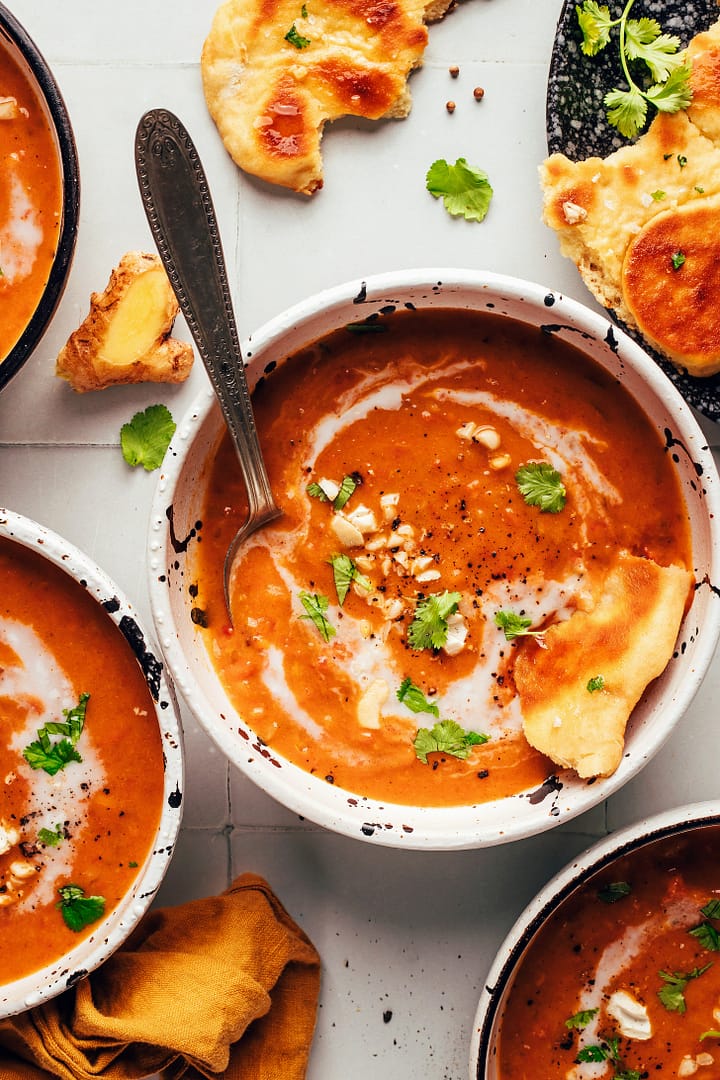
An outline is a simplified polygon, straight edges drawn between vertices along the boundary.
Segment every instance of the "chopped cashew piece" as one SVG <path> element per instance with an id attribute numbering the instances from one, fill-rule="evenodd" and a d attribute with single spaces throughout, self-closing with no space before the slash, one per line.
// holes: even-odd
<path id="1" fill-rule="evenodd" d="M 31 876 L 36 872 L 35 868 L 31 863 L 24 861 L 17 860 L 10 864 L 10 874 L 17 879 L 23 880 Z"/>
<path id="2" fill-rule="evenodd" d="M 562 208 L 564 217 L 568 225 L 574 225 L 584 221 L 587 217 L 587 210 L 583 207 L 569 200 L 563 203 Z"/>
<path id="3" fill-rule="evenodd" d="M 443 646 L 443 650 L 447 655 L 452 656 L 456 655 L 462 651 L 465 646 L 465 642 L 467 635 L 467 629 L 463 615 L 458 611 L 448 617 L 447 622 L 448 631 L 446 640 Z"/>
<path id="4" fill-rule="evenodd" d="M 388 522 L 392 521 L 396 515 L 396 511 L 399 504 L 399 493 L 386 493 L 380 497 L 380 504 L 384 520 Z"/>
<path id="5" fill-rule="evenodd" d="M 377 679 L 372 682 L 363 693 L 359 701 L 357 711 L 358 722 L 362 728 L 375 729 L 380 728 L 380 710 L 389 697 L 389 687 L 385 679 Z"/>
<path id="6" fill-rule="evenodd" d="M 700 1067 L 714 1064 L 714 1057 L 710 1053 L 702 1052 L 694 1058 L 690 1055 L 685 1055 L 682 1060 L 678 1069 L 677 1077 L 685 1077 L 693 1075 L 698 1072 Z"/>
<path id="7" fill-rule="evenodd" d="M 112 385 L 145 382 L 178 383 L 188 378 L 193 362 L 192 346 L 170 336 L 179 307 L 165 270 L 157 255 L 129 251 L 112 272 L 105 291 L 91 294 L 89 313 L 79 328 L 73 332 L 57 358 L 56 374 L 67 381 L 76 392 L 104 389 Z"/>
<path id="8" fill-rule="evenodd" d="M 15 828 L 3 822 L 0 826 L 0 855 L 7 853 L 19 840 L 19 833 Z"/>
<path id="9" fill-rule="evenodd" d="M 626 991 L 622 990 L 612 994 L 607 1005 L 607 1011 L 610 1016 L 617 1021 L 618 1027 L 622 1035 L 627 1038 L 641 1040 L 646 1040 L 652 1038 L 652 1028 L 649 1016 L 645 1006 Z"/>
<path id="10" fill-rule="evenodd" d="M 318 485 L 330 502 L 333 502 L 337 496 L 340 490 L 340 486 L 333 480 L 327 478 L 323 478 L 318 481 Z"/>
<path id="11" fill-rule="evenodd" d="M 347 519 L 363 534 L 369 534 L 375 532 L 378 528 L 376 518 L 374 512 L 369 508 L 360 503 L 352 512 L 347 515 Z"/>
<path id="12" fill-rule="evenodd" d="M 20 117 L 20 110 L 16 98 L 9 96 L 0 97 L 0 120 L 11 120 Z"/>
<path id="13" fill-rule="evenodd" d="M 346 517 L 339 512 L 332 515 L 330 524 L 332 529 L 341 545 L 348 548 L 353 547 L 362 546 L 364 542 L 363 533 Z"/>

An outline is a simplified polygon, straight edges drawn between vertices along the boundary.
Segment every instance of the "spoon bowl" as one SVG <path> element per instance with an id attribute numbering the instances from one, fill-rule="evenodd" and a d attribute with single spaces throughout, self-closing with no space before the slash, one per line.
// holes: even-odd
<path id="1" fill-rule="evenodd" d="M 160 257 L 214 389 L 235 448 L 247 490 L 249 515 L 230 543 L 224 562 L 225 605 L 232 622 L 230 600 L 232 572 L 235 554 L 248 536 L 283 513 L 273 498 L 256 429 L 230 293 L 225 262 L 213 204 L 200 158 L 187 131 L 176 116 L 165 109 L 152 109 L 143 115 L 137 127 L 135 147 L 136 172 L 144 207 Z"/>

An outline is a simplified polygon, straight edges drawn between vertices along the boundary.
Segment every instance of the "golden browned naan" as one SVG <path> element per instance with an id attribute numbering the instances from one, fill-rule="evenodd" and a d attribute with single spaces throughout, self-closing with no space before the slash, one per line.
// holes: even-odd
<path id="1" fill-rule="evenodd" d="M 622 287 L 624 300 L 637 326 L 647 339 L 672 359 L 699 375 L 717 370 L 720 359 L 720 248 L 718 238 L 720 222 L 720 196 L 716 194 L 655 215 L 632 240 L 625 255 L 622 273 Z"/>
<path id="2" fill-rule="evenodd" d="M 652 561 L 627 554 L 620 555 L 602 584 L 594 606 L 590 611 L 578 610 L 567 620 L 551 626 L 544 635 L 544 646 L 529 642 L 522 647 L 515 666 L 515 679 L 520 701 L 525 736 L 530 744 L 561 766 L 575 769 L 582 778 L 610 775 L 619 765 L 623 751 L 626 725 L 632 711 L 648 684 L 662 673 L 672 655 L 693 578 L 690 572 L 678 566 L 663 567 Z M 601 675 L 604 686 L 591 692 L 587 683 Z"/>
<path id="3" fill-rule="evenodd" d="M 562 253 L 575 262 L 588 288 L 602 305 L 614 311 L 623 322 L 640 330 L 659 352 L 692 375 L 705 376 L 720 371 L 715 309 L 720 305 L 717 274 L 706 281 L 704 296 L 692 291 L 707 268 L 720 256 L 720 173 L 720 21 L 692 41 L 687 50 L 692 72 L 693 104 L 686 112 L 657 115 L 644 136 L 603 159 L 595 157 L 575 163 L 562 154 L 551 155 L 539 168 L 544 198 L 544 221 L 558 233 Z M 682 267 L 663 281 L 665 299 L 678 286 L 671 316 L 662 304 L 642 303 L 638 292 L 641 282 L 647 285 L 658 277 L 659 267 L 653 241 L 660 238 L 647 224 L 663 214 L 663 234 L 666 239 L 673 233 L 690 242 L 702 225 L 707 229 L 707 241 L 695 251 L 700 261 L 696 265 L 682 246 L 675 249 L 686 256 Z M 682 318 L 682 301 L 691 304 L 686 310 L 686 325 L 694 324 L 694 337 L 706 340 L 705 347 L 685 349 L 674 317 Z M 623 269 L 632 244 L 634 248 L 626 274 Z M 669 218 L 678 215 L 674 226 Z"/>
<path id="4" fill-rule="evenodd" d="M 216 13 L 200 59 L 206 104 L 229 153 L 242 169 L 265 180 L 309 195 L 323 184 L 320 144 L 325 122 L 348 114 L 371 119 L 406 116 L 411 106 L 406 78 L 421 62 L 427 42 L 426 22 L 442 17 L 455 0 L 305 0 L 226 0 Z"/>

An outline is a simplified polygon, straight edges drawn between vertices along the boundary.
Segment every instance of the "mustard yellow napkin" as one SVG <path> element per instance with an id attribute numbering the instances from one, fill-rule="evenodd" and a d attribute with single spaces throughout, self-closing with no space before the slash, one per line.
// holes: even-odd
<path id="1" fill-rule="evenodd" d="M 245 873 L 222 895 L 148 913 L 124 945 L 96 971 L 60 996 L 23 1014 L 0 1021 L 0 1076 L 5 1080 L 42 1080 L 56 1076 L 67 1080 L 135 1080 L 159 1072 L 168 1080 L 223 1076 L 227 1080 L 303 1080 L 315 1024 L 321 963 L 311 941 L 291 919 L 262 877 Z"/>

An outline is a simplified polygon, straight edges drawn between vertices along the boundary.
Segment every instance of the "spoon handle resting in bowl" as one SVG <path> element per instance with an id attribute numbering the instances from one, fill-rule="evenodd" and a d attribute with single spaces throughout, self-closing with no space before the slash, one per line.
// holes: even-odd
<path id="1" fill-rule="evenodd" d="M 221 243 L 212 200 L 202 164 L 192 140 L 178 118 L 166 109 L 152 109 L 142 116 L 136 132 L 135 157 L 138 181 L 145 211 L 161 259 L 215 391 L 239 459 L 249 499 L 250 518 L 260 523 L 280 514 L 273 499 L 257 435 L 236 326 Z"/>

